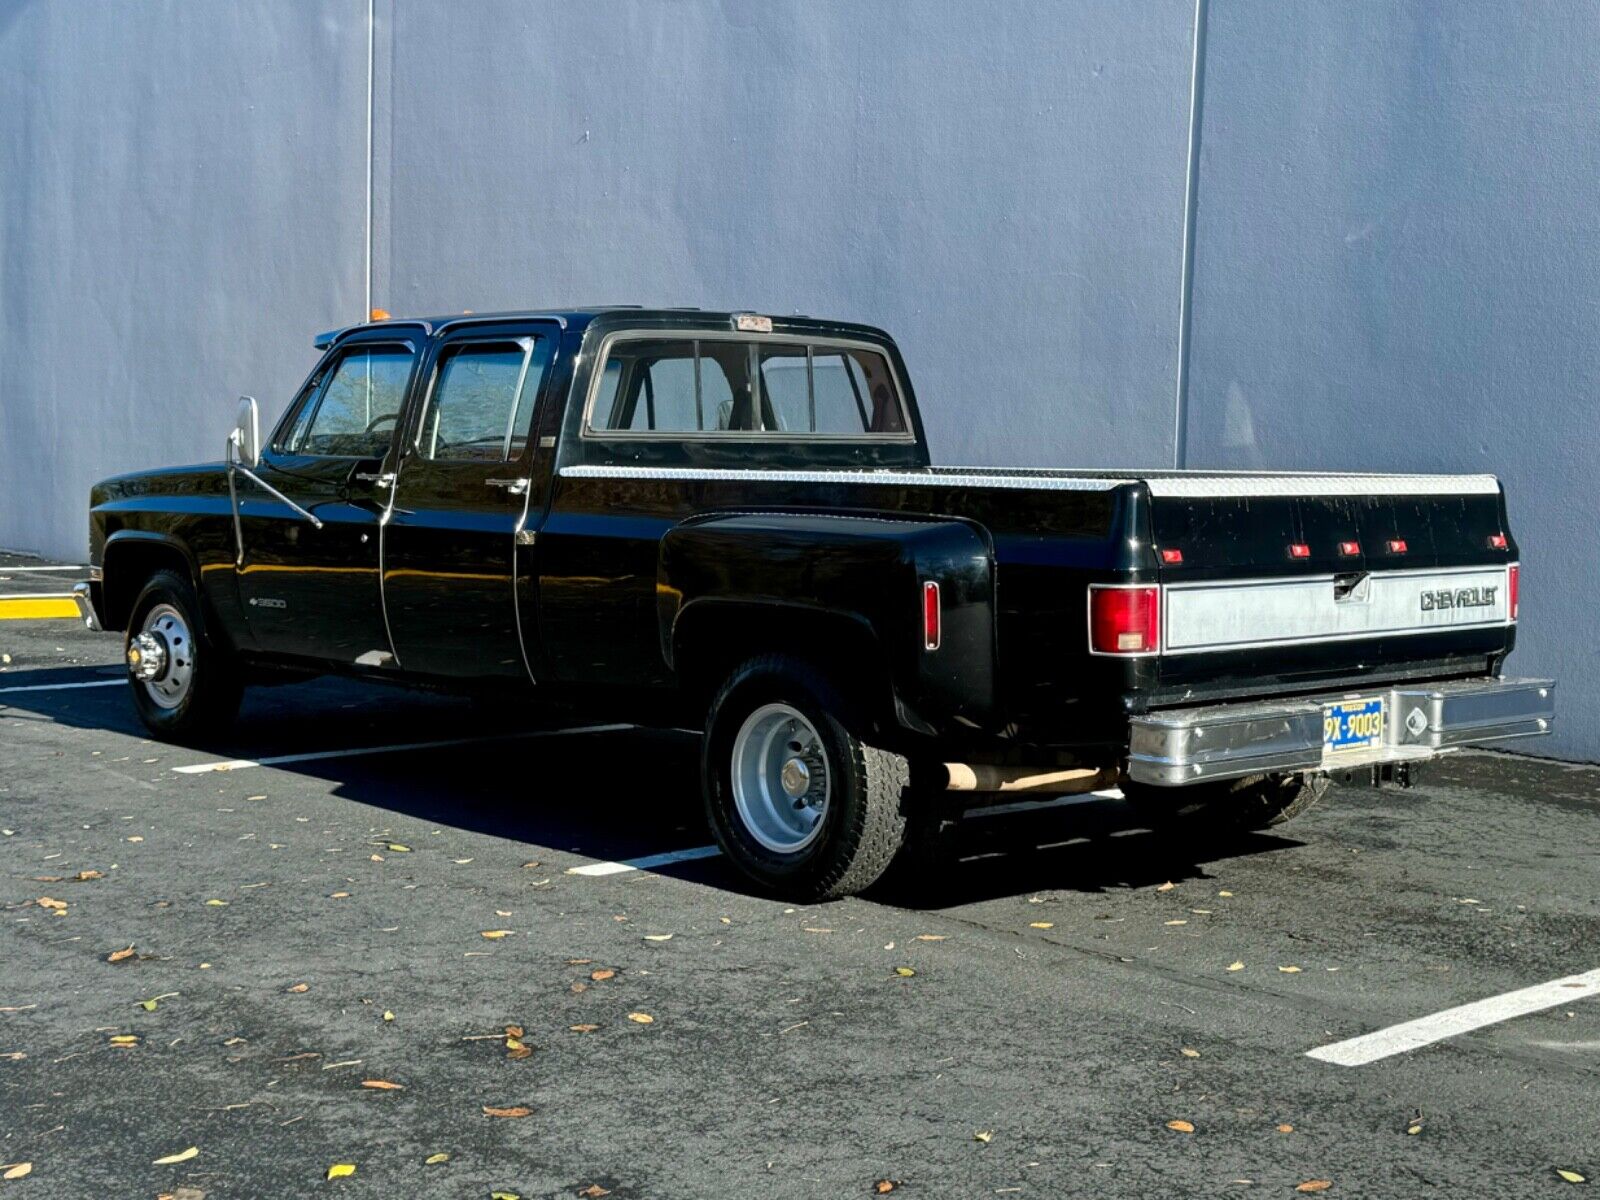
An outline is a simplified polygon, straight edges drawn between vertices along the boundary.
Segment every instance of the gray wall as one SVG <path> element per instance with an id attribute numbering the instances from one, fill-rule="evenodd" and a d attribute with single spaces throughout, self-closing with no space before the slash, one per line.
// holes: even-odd
<path id="1" fill-rule="evenodd" d="M 940 461 L 1077 465 L 1170 465 L 1178 371 L 1194 0 L 868 3 L 854 0 L 454 4 L 375 0 L 372 302 L 396 313 L 616 301 L 802 311 L 885 324 L 903 341 Z M 1593 187 L 1600 161 L 1592 82 L 1600 76 L 1599 10 L 1565 6 L 1209 0 L 1203 67 L 1185 440 L 1189 465 L 1491 470 L 1506 478 L 1528 569 L 1520 671 L 1563 676 L 1563 732 L 1540 750 L 1600 759 L 1600 618 L 1575 604 L 1588 582 L 1581 551 L 1595 503 L 1583 468 L 1600 447 L 1593 411 L 1600 316 Z M 311 362 L 310 333 L 361 317 L 367 288 L 367 2 L 0 4 L 0 545 L 82 557 L 85 488 L 101 474 L 216 454 L 236 393 L 251 390 L 275 414 Z"/>

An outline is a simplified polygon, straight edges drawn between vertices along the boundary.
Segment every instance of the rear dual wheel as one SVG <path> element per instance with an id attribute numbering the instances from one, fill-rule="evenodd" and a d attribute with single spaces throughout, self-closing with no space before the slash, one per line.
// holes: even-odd
<path id="1" fill-rule="evenodd" d="M 714 700 L 703 743 L 702 776 L 708 819 L 720 847 L 737 867 L 765 889 L 802 901 L 826 900 L 860 892 L 882 877 L 902 852 L 921 818 L 911 784 L 910 762 L 902 755 L 864 742 L 854 730 L 866 727 L 861 714 L 828 677 L 804 661 L 770 654 L 751 659 L 734 671 Z"/>
<path id="2" fill-rule="evenodd" d="M 1141 820 L 1156 832 L 1213 835 L 1259 831 L 1278 826 L 1305 812 L 1325 794 L 1331 781 L 1324 773 L 1295 773 L 1291 774 L 1261 774 L 1183 787 L 1156 787 L 1129 782 L 1123 785 L 1124 796 L 1139 814 Z"/>

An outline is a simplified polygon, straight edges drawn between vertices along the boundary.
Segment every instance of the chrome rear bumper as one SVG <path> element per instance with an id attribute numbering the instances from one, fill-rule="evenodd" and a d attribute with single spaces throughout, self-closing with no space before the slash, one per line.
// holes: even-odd
<path id="1" fill-rule="evenodd" d="M 1456 748 L 1494 740 L 1548 734 L 1554 724 L 1554 681 L 1488 678 L 1432 684 L 1419 684 L 1285 700 L 1216 705 L 1147 714 L 1132 720 L 1128 774 L 1133 781 L 1160 786 L 1177 786 L 1267 772 L 1317 771 L 1427 759 Z M 1380 745 L 1330 752 L 1323 744 L 1324 703 L 1356 698 L 1385 700 L 1384 734 Z"/>

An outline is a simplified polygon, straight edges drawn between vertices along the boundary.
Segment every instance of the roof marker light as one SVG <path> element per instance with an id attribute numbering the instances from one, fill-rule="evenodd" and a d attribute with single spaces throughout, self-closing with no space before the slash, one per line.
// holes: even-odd
<path id="1" fill-rule="evenodd" d="M 1341 541 L 1338 548 L 1341 556 L 1352 557 L 1359 555 L 1360 551 L 1360 546 L 1358 541 Z"/>
<path id="2" fill-rule="evenodd" d="M 386 310 L 377 307 L 370 309 L 369 319 L 372 321 L 381 321 L 390 319 L 390 313 Z"/>
<path id="3" fill-rule="evenodd" d="M 1309 558 L 1311 553 L 1309 545 L 1304 543 L 1291 543 L 1288 547 L 1288 553 L 1291 558 L 1296 559 L 1305 559 Z"/>
<path id="4" fill-rule="evenodd" d="M 740 313 L 735 315 L 734 323 L 735 329 L 742 332 L 771 333 L 773 329 L 773 322 L 771 316 L 764 316 L 751 313 Z"/>
<path id="5" fill-rule="evenodd" d="M 1166 565 L 1181 565 L 1183 561 L 1183 554 L 1180 548 L 1163 548 L 1160 552 L 1161 562 Z"/>
<path id="6" fill-rule="evenodd" d="M 1491 548 L 1500 549 L 1508 549 L 1508 537 L 1502 532 L 1489 535 L 1488 543 Z"/>
<path id="7" fill-rule="evenodd" d="M 1387 548 L 1390 554 L 1403 554 L 1407 553 L 1408 548 L 1406 540 L 1401 538 L 1391 539 L 1387 542 Z"/>

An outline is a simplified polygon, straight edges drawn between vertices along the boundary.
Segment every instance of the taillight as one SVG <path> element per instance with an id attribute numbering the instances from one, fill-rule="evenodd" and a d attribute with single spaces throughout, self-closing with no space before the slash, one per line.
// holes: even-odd
<path id="1" fill-rule="evenodd" d="M 1345 557 L 1353 557 L 1359 555 L 1360 551 L 1360 547 L 1359 542 L 1353 541 L 1341 541 L 1339 544 L 1339 553 Z"/>
<path id="2" fill-rule="evenodd" d="M 932 651 L 938 649 L 941 643 L 942 621 L 940 587 L 937 582 L 928 581 L 923 583 L 923 618 L 925 650 Z"/>
<path id="3" fill-rule="evenodd" d="M 1519 601 L 1520 564 L 1513 563 L 1508 568 L 1508 602 L 1509 620 L 1513 622 L 1518 620 Z"/>
<path id="4" fill-rule="evenodd" d="M 1406 540 L 1397 538 L 1387 541 L 1387 549 L 1390 554 L 1401 555 L 1407 553 L 1408 547 Z"/>
<path id="5" fill-rule="evenodd" d="M 1152 586 L 1089 585 L 1089 617 L 1090 651 L 1097 654 L 1128 655 L 1156 653 L 1159 648 L 1159 588 Z"/>
<path id="6" fill-rule="evenodd" d="M 1310 557 L 1310 545 L 1303 543 L 1291 543 L 1288 547 L 1288 553 L 1290 558 L 1295 559 L 1306 559 Z"/>
<path id="7" fill-rule="evenodd" d="M 1508 549 L 1508 543 L 1507 536 L 1502 532 L 1489 535 L 1488 544 L 1491 548 L 1498 549 Z"/>
<path id="8" fill-rule="evenodd" d="M 1160 560 L 1165 565 L 1181 565 L 1183 562 L 1183 554 L 1181 548 L 1164 548 L 1160 550 Z"/>

